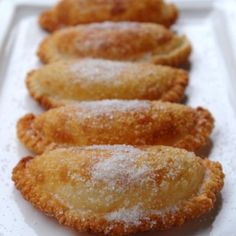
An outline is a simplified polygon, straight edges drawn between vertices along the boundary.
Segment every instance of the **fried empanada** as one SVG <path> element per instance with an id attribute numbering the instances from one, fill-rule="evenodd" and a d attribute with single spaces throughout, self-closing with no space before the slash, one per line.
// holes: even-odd
<path id="1" fill-rule="evenodd" d="M 48 148 L 59 146 L 81 146 L 97 144 L 120 144 L 143 145 L 155 145 L 159 144 L 180 147 L 190 150 L 195 150 L 205 144 L 213 128 L 214 124 L 213 118 L 209 112 L 202 108 L 193 109 L 189 107 L 182 105 L 163 102 L 158 102 L 131 100 L 127 101 L 115 100 L 102 100 L 104 101 L 86 102 L 81 102 L 75 105 L 61 107 L 50 110 L 38 116 L 34 116 L 33 114 L 29 114 L 20 119 L 17 125 L 17 131 L 20 141 L 28 148 L 36 153 L 42 153 Z"/>
<path id="2" fill-rule="evenodd" d="M 188 83 L 188 76 L 186 72 L 182 70 L 163 66 L 159 66 L 152 64 L 140 64 L 128 62 L 119 62 L 95 59 L 86 59 L 73 62 L 59 62 L 48 65 L 38 70 L 30 72 L 27 79 L 27 87 L 32 97 L 45 107 L 49 108 L 58 106 L 71 104 L 79 101 L 88 100 L 117 99 L 131 99 L 158 100 L 174 102 L 180 101 L 183 97 L 185 89 Z"/>
<path id="3" fill-rule="evenodd" d="M 25 199 L 29 201 L 36 207 L 48 215 L 56 218 L 60 223 L 71 227 L 81 232 L 99 233 L 116 236 L 127 235 L 142 231 L 168 229 L 172 227 L 182 225 L 186 220 L 196 218 L 212 209 L 217 196 L 224 184 L 224 175 L 220 164 L 199 158 L 193 154 L 182 149 L 160 146 L 137 148 L 130 146 L 90 146 L 92 147 L 56 149 L 34 158 L 29 157 L 20 161 L 13 171 L 13 180 Z"/>
<path id="4" fill-rule="evenodd" d="M 38 51 L 38 55 L 44 63 L 49 63 L 63 60 L 89 58 L 87 57 L 123 61 L 148 62 L 157 64 L 174 65 L 178 65 L 187 61 L 191 51 L 191 46 L 188 40 L 185 36 L 178 36 L 162 26 L 149 23 L 141 23 L 123 22 L 119 23 L 105 22 L 106 23 L 83 25 L 60 30 L 47 37 L 41 44 Z"/>
<path id="5" fill-rule="evenodd" d="M 111 21 L 127 21 L 146 22 L 150 22 L 162 24 L 168 27 L 173 24 L 176 20 L 178 16 L 178 11 L 174 4 L 167 4 L 161 0 L 144 0 L 140 1 L 134 0 L 88 0 L 62 0 L 52 9 L 41 14 L 39 20 L 40 26 L 50 32 L 57 30 L 66 26 L 74 26 L 80 24 L 84 24 L 96 22 Z"/>

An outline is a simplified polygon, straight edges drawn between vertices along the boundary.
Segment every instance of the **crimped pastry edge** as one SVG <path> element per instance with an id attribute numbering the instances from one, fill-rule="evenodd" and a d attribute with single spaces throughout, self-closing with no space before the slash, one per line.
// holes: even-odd
<path id="1" fill-rule="evenodd" d="M 39 17 L 38 22 L 41 28 L 51 33 L 62 28 L 67 27 L 73 26 L 73 25 L 64 25 L 64 24 L 59 22 L 57 18 L 53 15 L 53 11 L 52 10 L 49 10 L 42 12 L 40 16 Z M 176 5 L 172 4 L 166 4 L 166 6 L 168 9 L 168 17 L 161 22 L 149 22 L 152 23 L 157 23 L 163 25 L 168 28 L 175 23 L 178 18 L 179 14 Z M 144 21 L 141 23 L 147 23 L 150 21 Z M 94 23 L 92 22 L 86 22 L 89 23 Z M 74 25 L 74 26 L 79 25 L 79 24 Z M 112 21 L 112 19 L 109 20 Z M 127 21 L 129 21 L 128 18 Z M 138 19 L 137 22 L 139 22 Z"/>
<path id="2" fill-rule="evenodd" d="M 28 163 L 33 157 L 27 157 L 22 159 L 13 170 L 12 179 L 15 183 L 17 189 L 21 192 L 25 199 L 31 202 L 33 206 L 44 212 L 46 215 L 54 217 L 58 220 L 59 223 L 73 228 L 78 231 L 83 232 L 90 232 L 114 236 L 132 234 L 138 232 L 153 230 L 165 230 L 173 227 L 182 225 L 187 220 L 196 218 L 212 209 L 216 200 L 217 195 L 223 187 L 224 181 L 224 176 L 221 165 L 217 162 L 212 162 L 208 160 L 201 160 L 209 173 L 207 178 L 205 178 L 201 190 L 198 195 L 182 202 L 181 209 L 173 213 L 168 212 L 163 216 L 158 216 L 152 215 L 149 220 L 141 220 L 141 224 L 137 226 L 126 226 L 124 223 L 115 221 L 108 221 L 103 218 L 92 216 L 86 219 L 82 219 L 79 214 L 72 214 L 68 208 L 64 206 L 55 199 L 52 198 L 48 193 L 44 192 L 40 194 L 37 190 L 37 183 L 31 182 L 30 176 L 26 176 L 24 171 Z"/>
<path id="3" fill-rule="evenodd" d="M 51 10 L 47 10 L 49 11 L 46 11 L 42 13 L 41 14 L 38 20 L 38 22 L 42 29 L 43 29 L 51 33 L 57 30 L 58 30 L 63 27 L 63 25 L 59 23 L 57 19 L 53 15 L 52 11 Z"/>
<path id="4" fill-rule="evenodd" d="M 195 111 L 196 111 L 197 117 L 197 122 L 194 128 L 190 134 L 185 136 L 184 138 L 177 142 L 174 146 L 179 148 L 183 148 L 189 151 L 195 151 L 200 148 L 206 145 L 206 144 L 209 139 L 210 134 L 212 131 L 214 127 L 214 119 L 210 112 L 206 109 L 201 107 L 197 107 Z"/>
<path id="5" fill-rule="evenodd" d="M 166 3 L 168 8 L 168 12 L 171 13 L 171 17 L 169 17 L 164 21 L 163 21 L 162 25 L 163 25 L 168 28 L 172 26 L 177 20 L 179 16 L 179 12 L 176 5 L 172 3 L 168 3 L 168 4 Z"/>
<path id="6" fill-rule="evenodd" d="M 59 104 L 55 102 L 53 98 L 49 98 L 48 96 L 37 93 L 37 92 L 34 88 L 33 83 L 32 85 L 31 81 L 33 77 L 36 72 L 36 70 L 31 70 L 27 75 L 26 81 L 25 81 L 27 89 L 31 97 L 40 104 L 43 108 L 48 109 L 55 108 L 53 107 L 57 107 L 61 106 Z"/>
<path id="7" fill-rule="evenodd" d="M 165 56 L 156 55 L 154 54 L 151 62 L 155 64 L 165 65 L 170 66 L 177 67 L 182 65 L 187 62 L 192 51 L 192 47 L 190 42 L 186 36 L 176 36 L 174 37 L 179 37 L 182 41 L 181 45 L 170 53 Z"/>
<path id="8" fill-rule="evenodd" d="M 41 61 L 45 64 L 48 64 L 54 61 L 54 59 L 50 59 L 53 57 L 51 55 L 46 53 L 48 50 L 49 47 L 49 51 L 54 50 L 54 45 L 50 45 L 51 41 L 50 43 L 50 36 L 46 36 L 45 40 L 44 38 L 43 40 L 39 45 L 39 47 L 37 51 L 37 55 Z M 58 57 L 56 61 L 59 61 L 60 60 Z"/>
<path id="9" fill-rule="evenodd" d="M 174 49 L 169 53 L 163 56 L 159 55 L 156 55 L 155 52 L 151 55 L 151 59 L 149 60 L 144 60 L 142 61 L 142 57 L 139 61 L 133 60 L 129 60 L 127 61 L 132 61 L 137 63 L 141 62 L 151 63 L 159 65 L 164 65 L 169 66 L 178 67 L 182 65 L 187 62 L 192 51 L 192 47 L 190 42 L 187 38 L 186 36 L 173 36 L 182 40 L 180 46 Z M 57 53 L 57 49 L 56 49 L 54 44 L 51 43 L 51 38 L 49 38 L 53 36 L 47 36 L 40 44 L 38 49 L 37 51 L 37 55 L 41 61 L 45 64 L 47 64 L 51 63 L 66 60 L 61 58 L 61 56 L 56 55 Z M 66 59 L 71 61 L 76 59 L 72 58 L 69 57 Z M 53 51 L 55 51 L 55 55 L 53 55 Z M 70 29 L 72 28 L 71 26 Z"/>
<path id="10" fill-rule="evenodd" d="M 17 122 L 17 136 L 21 142 L 23 144 L 31 151 L 35 153 L 43 153 L 44 151 L 50 144 L 45 138 L 46 137 L 41 137 L 41 135 L 35 130 L 33 130 L 31 126 L 33 122 L 36 117 L 34 114 L 28 114 L 24 116 Z"/>
<path id="11" fill-rule="evenodd" d="M 209 111 L 203 108 L 199 107 L 194 110 L 197 116 L 197 123 L 193 130 L 173 145 L 174 147 L 181 148 L 185 149 L 189 151 L 197 151 L 201 147 L 205 146 L 209 138 L 210 134 L 214 127 L 214 119 Z M 31 126 L 34 121 L 36 116 L 32 114 L 27 114 L 18 121 L 17 126 L 17 135 L 22 144 L 23 144 L 30 150 L 38 154 L 42 154 L 45 150 L 57 147 L 64 146 L 72 146 L 67 144 L 61 144 L 53 143 L 49 142 L 46 138 L 41 136 L 37 131 L 38 130 L 33 130 Z"/>
<path id="12" fill-rule="evenodd" d="M 189 81 L 189 78 L 187 72 L 181 69 L 176 69 L 176 78 L 171 88 L 164 93 L 160 99 L 158 99 L 159 101 L 170 102 L 180 102 L 184 96 L 184 93 Z M 34 87 L 34 85 L 32 82 L 34 74 L 38 72 L 36 70 L 32 70 L 32 71 L 28 73 L 26 80 L 26 86 L 29 92 L 30 96 L 36 100 L 40 105 L 46 109 L 49 109 L 62 106 L 67 105 L 67 103 L 63 103 L 63 99 L 57 101 L 57 99 L 53 99 L 53 96 L 48 95 L 45 95 L 38 93 Z M 83 100 L 81 100 L 75 101 L 77 100 L 64 100 L 72 103 L 75 102 L 79 102 Z"/>
<path id="13" fill-rule="evenodd" d="M 164 95 L 163 93 L 162 99 L 161 97 L 160 101 L 167 102 L 179 102 L 183 99 L 185 92 L 185 90 L 188 85 L 189 81 L 189 77 L 187 72 L 181 69 L 178 69 L 176 72 L 176 78 L 175 82 L 172 87 L 172 88 L 168 90 Z"/>

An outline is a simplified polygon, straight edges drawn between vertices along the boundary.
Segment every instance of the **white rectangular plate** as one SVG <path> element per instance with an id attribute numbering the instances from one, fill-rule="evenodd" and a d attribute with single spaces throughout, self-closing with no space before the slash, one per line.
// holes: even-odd
<path id="1" fill-rule="evenodd" d="M 159 236 L 170 236 L 211 235 L 215 236 L 226 235 L 235 236 L 236 210 L 236 159 L 235 155 L 236 147 L 236 124 L 235 120 L 236 102 L 235 96 L 236 86 L 236 68 L 235 61 L 236 35 L 234 28 L 236 16 L 236 4 L 230 1 L 220 1 L 214 4 L 210 1 L 176 1 L 181 10 L 181 17 L 175 29 L 179 32 L 187 34 L 193 45 L 194 50 L 191 58 L 190 71 L 191 79 L 187 94 L 187 104 L 195 107 L 200 105 L 209 109 L 213 114 L 216 120 L 216 125 L 212 137 L 212 147 L 208 147 L 209 159 L 221 161 L 226 175 L 224 188 L 214 210 L 207 215 L 197 220 L 191 221 L 179 228 L 164 232 L 158 233 Z M 54 1 L 18 1 L 3 0 L 0 4 L 0 19 L 1 23 L 0 32 L 0 151 L 0 236 L 32 236 L 41 235 L 45 236 L 56 235 L 70 236 L 79 234 L 67 228 L 62 226 L 55 221 L 33 208 L 15 189 L 11 179 L 11 170 L 21 158 L 30 154 L 18 141 L 16 137 L 16 121 L 23 115 L 30 112 L 39 113 L 43 110 L 30 98 L 26 90 L 24 82 L 27 72 L 41 65 L 35 54 L 38 45 L 46 34 L 38 27 L 37 18 L 40 12 L 50 6 Z M 156 232 L 141 234 L 142 235 L 157 235 Z"/>

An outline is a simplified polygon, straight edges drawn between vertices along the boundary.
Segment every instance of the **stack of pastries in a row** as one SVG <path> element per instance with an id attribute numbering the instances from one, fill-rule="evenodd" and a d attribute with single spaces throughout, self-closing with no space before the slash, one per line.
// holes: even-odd
<path id="1" fill-rule="evenodd" d="M 214 119 L 208 110 L 200 107 L 195 109 L 178 103 L 183 99 L 188 80 L 188 72 L 176 68 L 188 61 L 191 51 L 191 45 L 186 36 L 180 36 L 168 29 L 177 19 L 178 12 L 176 7 L 161 0 L 62 0 L 53 9 L 42 14 L 39 21 L 41 27 L 52 33 L 39 45 L 38 55 L 45 66 L 29 73 L 26 82 L 30 95 L 48 110 L 37 116 L 29 113 L 19 120 L 17 126 L 17 133 L 20 141 L 37 156 L 23 158 L 13 170 L 13 179 L 17 188 L 27 200 L 46 214 L 54 217 L 62 224 L 72 227 L 80 232 L 89 232 L 110 235 L 126 235 L 149 230 L 162 230 L 181 225 L 188 219 L 196 218 L 212 209 L 223 184 L 224 175 L 220 164 L 197 156 L 193 153 L 206 145 L 214 125 Z"/>

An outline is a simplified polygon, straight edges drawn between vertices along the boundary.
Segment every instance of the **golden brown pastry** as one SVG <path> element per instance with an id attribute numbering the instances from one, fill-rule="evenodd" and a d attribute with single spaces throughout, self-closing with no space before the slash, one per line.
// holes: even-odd
<path id="1" fill-rule="evenodd" d="M 199 158 L 193 154 L 182 149 L 160 146 L 137 148 L 130 146 L 93 146 L 81 148 L 56 149 L 34 158 L 29 157 L 20 161 L 13 171 L 13 180 L 25 199 L 31 202 L 34 206 L 48 215 L 54 217 L 62 224 L 72 227 L 81 232 L 90 232 L 116 236 L 127 235 L 142 231 L 166 229 L 183 224 L 186 220 L 198 217 L 213 208 L 217 195 L 222 188 L 224 181 L 224 175 L 220 164 Z"/>
<path id="2" fill-rule="evenodd" d="M 62 60 L 85 58 L 87 57 L 123 61 L 148 62 L 167 65 L 178 65 L 187 61 L 191 51 L 191 46 L 188 40 L 185 36 L 178 36 L 162 26 L 156 24 L 146 23 L 121 22 L 119 23 L 106 22 L 104 23 L 98 23 L 67 28 L 56 32 L 46 38 L 41 44 L 38 51 L 38 55 L 44 63 L 50 63 Z"/>
<path id="3" fill-rule="evenodd" d="M 33 114 L 29 114 L 20 119 L 17 126 L 17 131 L 20 141 L 28 148 L 36 153 L 42 153 L 48 148 L 59 146 L 81 146 L 97 144 L 120 144 L 143 145 L 167 145 L 185 148 L 189 150 L 194 150 L 205 145 L 213 128 L 214 122 L 210 113 L 206 110 L 202 108 L 193 109 L 183 105 L 160 102 L 156 102 L 132 100 L 127 101 L 115 100 L 104 100 L 93 102 L 82 102 L 74 105 L 57 108 L 48 111 L 38 116 L 34 116 Z"/>
<path id="4" fill-rule="evenodd" d="M 58 106 L 71 104 L 79 101 L 88 100 L 117 99 L 133 99 L 158 100 L 174 102 L 179 102 L 183 97 L 185 89 L 188 83 L 188 76 L 186 72 L 182 70 L 169 67 L 159 66 L 151 64 L 141 64 L 125 62 L 119 62 L 95 59 L 86 59 L 73 62 L 59 62 L 48 65 L 38 70 L 30 72 L 26 81 L 28 89 L 32 97 L 45 107 L 49 108 Z"/>
<path id="5" fill-rule="evenodd" d="M 41 27 L 51 32 L 57 30 L 66 26 L 74 26 L 80 24 L 84 24 L 96 22 L 111 21 L 126 21 L 149 22 L 157 23 L 169 26 L 175 22 L 178 16 L 178 11 L 174 4 L 167 4 L 161 0 L 143 0 L 141 1 L 133 0 L 68 0 L 62 0 L 52 9 L 41 14 L 39 21 Z"/>

